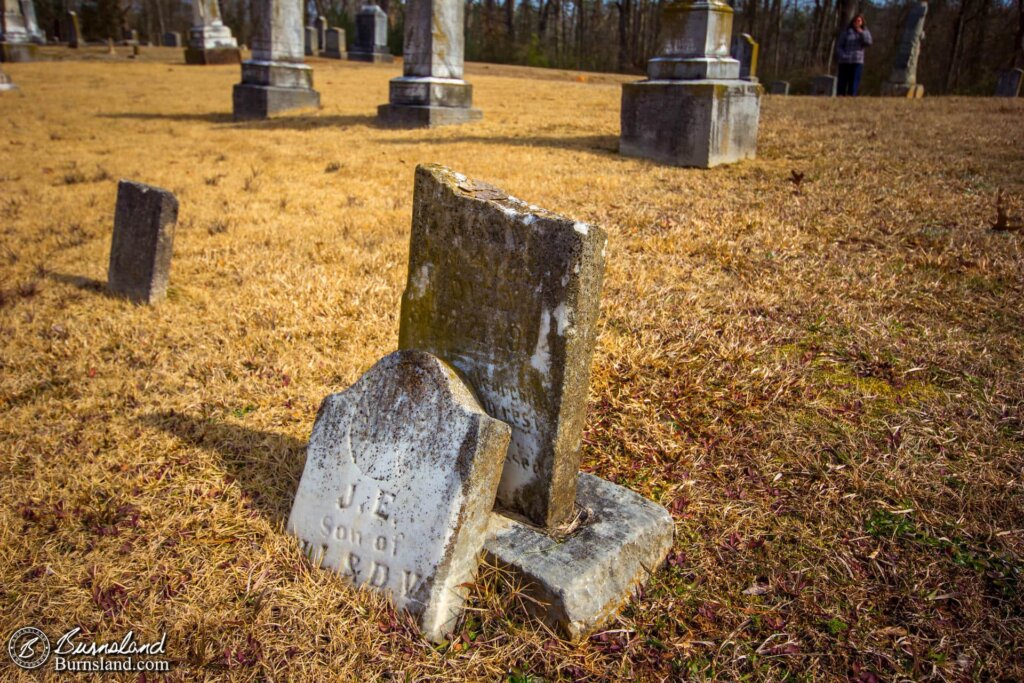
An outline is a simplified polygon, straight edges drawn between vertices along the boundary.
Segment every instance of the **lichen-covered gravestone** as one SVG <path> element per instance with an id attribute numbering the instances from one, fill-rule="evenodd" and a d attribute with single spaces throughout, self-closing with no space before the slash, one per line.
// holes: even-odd
<path id="1" fill-rule="evenodd" d="M 495 187 L 472 181 L 441 166 L 427 165 L 416 169 L 408 283 L 402 301 L 399 348 L 427 350 L 447 360 L 465 375 L 490 414 L 512 425 L 513 434 L 498 493 L 498 503 L 543 526 L 558 526 L 573 515 L 579 454 L 604 267 L 605 232 L 600 228 L 566 219 L 513 198 Z"/>
<path id="2" fill-rule="evenodd" d="M 354 584 L 389 593 L 396 607 L 414 614 L 425 637 L 438 642 L 456 626 L 471 581 L 475 577 L 509 435 L 509 426 L 488 416 L 453 369 L 435 356 L 421 351 L 398 351 L 381 360 L 346 391 L 326 397 L 319 411 L 310 439 L 305 467 L 287 526 L 299 538 L 314 561 L 347 577 Z"/>
<path id="3" fill-rule="evenodd" d="M 155 303 L 166 296 L 173 245 L 174 231 L 178 210 L 178 201 L 170 191 L 127 180 L 119 181 L 108 275 L 108 286 L 111 291 L 138 303 Z"/>

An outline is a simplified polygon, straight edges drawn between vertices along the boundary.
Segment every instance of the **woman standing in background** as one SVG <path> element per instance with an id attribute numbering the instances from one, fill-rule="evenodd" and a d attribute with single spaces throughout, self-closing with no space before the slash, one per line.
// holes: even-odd
<path id="1" fill-rule="evenodd" d="M 870 31 L 866 28 L 863 15 L 858 14 L 853 18 L 845 31 L 840 35 L 836 45 L 836 54 L 838 63 L 837 94 L 841 96 L 857 96 L 864 63 L 864 52 L 867 47 L 871 46 L 873 41 Z"/>

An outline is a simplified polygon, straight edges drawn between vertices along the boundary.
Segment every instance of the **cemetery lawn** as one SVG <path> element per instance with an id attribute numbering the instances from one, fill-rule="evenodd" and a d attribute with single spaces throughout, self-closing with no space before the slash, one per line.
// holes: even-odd
<path id="1" fill-rule="evenodd" d="M 138 62 L 119 57 L 3 65 L 21 90 L 0 95 L 0 635 L 33 624 L 53 637 L 80 625 L 91 639 L 157 638 L 166 631 L 171 680 L 445 679 L 450 680 L 1024 680 L 1024 185 L 1024 100 L 930 98 L 921 100 L 765 98 L 757 161 L 706 171 L 670 168 L 616 155 L 621 77 L 472 64 L 466 68 L 483 121 L 447 129 L 398 131 L 375 127 L 375 113 L 399 67 L 312 60 L 324 109 L 257 123 L 233 124 L 230 95 L 239 67 L 184 67 L 178 50 L 147 49 Z M 678 524 L 670 561 L 604 632 L 575 646 L 563 643 L 520 614 L 518 594 L 490 569 L 480 579 L 458 638 L 432 647 L 380 600 L 312 567 L 284 530 L 317 407 L 397 346 L 399 300 L 405 283 L 414 167 L 437 161 L 571 218 L 601 224 L 609 233 L 608 265 L 584 441 L 583 468 L 667 505 Z M 104 293 L 117 179 L 128 178 L 168 188 L 181 200 L 168 301 L 140 307 Z M 2 655 L 0 678 L 31 680 Z"/>

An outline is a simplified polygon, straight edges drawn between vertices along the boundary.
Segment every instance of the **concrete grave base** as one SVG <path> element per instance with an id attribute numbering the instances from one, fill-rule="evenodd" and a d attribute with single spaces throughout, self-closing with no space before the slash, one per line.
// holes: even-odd
<path id="1" fill-rule="evenodd" d="M 383 125 L 391 127 L 434 127 L 459 124 L 481 119 L 483 113 L 478 109 L 463 107 L 426 106 L 385 104 L 378 107 L 378 119 Z"/>
<path id="2" fill-rule="evenodd" d="M 240 64 L 242 60 L 240 48 L 216 48 L 204 49 L 189 47 L 184 50 L 186 64 L 199 65 Z"/>
<path id="3" fill-rule="evenodd" d="M 556 632 L 572 640 L 579 640 L 605 625 L 626 603 L 636 586 L 643 584 L 662 565 L 672 545 L 674 530 L 673 521 L 667 510 L 627 489 L 588 474 L 578 476 L 576 502 L 588 514 L 580 527 L 567 538 L 560 540 L 551 537 L 539 528 L 495 512 L 491 517 L 485 549 L 490 562 L 512 572 L 526 587 L 525 592 L 538 602 L 530 610 Z"/>
<path id="4" fill-rule="evenodd" d="M 307 88 L 292 88 L 241 83 L 234 86 L 233 95 L 233 113 L 235 121 L 265 119 L 275 114 L 288 110 L 320 107 L 320 96 L 317 91 Z"/>
<path id="5" fill-rule="evenodd" d="M 0 62 L 29 62 L 38 60 L 38 45 L 34 43 L 22 43 L 0 42 Z"/>
<path id="6" fill-rule="evenodd" d="M 380 52 L 358 52 L 350 49 L 346 58 L 350 61 L 355 61 L 375 63 L 393 63 L 394 57 L 390 53 Z"/>
<path id="7" fill-rule="evenodd" d="M 329 46 L 323 53 L 324 57 L 331 59 L 348 60 L 348 53 L 343 51 L 332 50 Z"/>
<path id="8" fill-rule="evenodd" d="M 755 83 L 735 80 L 646 80 L 622 85 L 620 153 L 626 156 L 641 157 L 676 166 L 708 168 L 755 157 L 762 87 Z"/>
<path id="9" fill-rule="evenodd" d="M 882 95 L 889 97 L 898 97 L 910 99 L 919 99 L 924 97 L 924 85 L 910 85 L 890 83 L 885 83 L 882 87 Z"/>

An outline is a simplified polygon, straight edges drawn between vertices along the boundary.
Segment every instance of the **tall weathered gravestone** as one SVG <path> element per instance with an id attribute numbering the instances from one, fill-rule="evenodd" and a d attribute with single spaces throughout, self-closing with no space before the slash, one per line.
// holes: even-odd
<path id="1" fill-rule="evenodd" d="M 314 560 L 348 578 L 352 583 L 388 593 L 396 607 L 414 614 L 425 637 L 440 642 L 454 628 L 478 565 L 509 434 L 509 426 L 488 416 L 453 369 L 435 356 L 421 351 L 398 351 L 382 359 L 349 389 L 324 399 L 310 437 L 305 467 L 287 526 L 299 539 Z"/>
<path id="2" fill-rule="evenodd" d="M 789 95 L 790 83 L 786 81 L 774 81 L 769 85 L 768 90 L 769 94 L 776 95 Z"/>
<path id="3" fill-rule="evenodd" d="M 242 63 L 242 82 L 233 87 L 233 110 L 235 120 L 262 119 L 281 111 L 299 108 L 319 107 L 320 96 L 312 87 L 312 68 L 303 63 L 302 7 L 299 0 L 261 0 L 253 4 L 254 20 L 254 33 L 252 43 L 252 58 Z"/>
<path id="4" fill-rule="evenodd" d="M 673 0 L 663 10 L 662 31 L 665 37 L 658 56 L 648 62 L 648 80 L 624 84 L 622 93 L 620 151 L 625 156 L 643 157 L 673 165 L 705 168 L 755 157 L 761 88 L 758 84 L 739 79 L 740 64 L 729 55 L 733 10 L 724 0 Z"/>
<path id="5" fill-rule="evenodd" d="M 317 34 L 317 46 L 318 52 L 323 53 L 326 49 L 326 36 L 329 26 L 327 18 L 323 16 L 319 16 L 316 20 L 314 24 Z"/>
<path id="6" fill-rule="evenodd" d="M 815 96 L 836 97 L 837 89 L 837 77 L 825 74 L 814 77 L 811 81 L 811 95 Z"/>
<path id="7" fill-rule="evenodd" d="M 20 0 L 25 23 L 25 29 L 30 42 L 41 45 L 46 44 L 46 38 L 45 33 L 39 26 L 36 12 L 33 0 Z"/>
<path id="8" fill-rule="evenodd" d="M 403 60 L 403 76 L 391 80 L 389 84 L 389 103 L 378 107 L 378 118 L 387 125 L 414 127 L 428 127 L 461 123 L 481 118 L 481 111 L 472 107 L 472 86 L 463 79 L 464 31 L 464 3 L 460 0 L 409 0 L 406 11 Z"/>
<path id="9" fill-rule="evenodd" d="M 139 303 L 155 303 L 166 296 L 173 246 L 174 231 L 178 210 L 178 202 L 172 193 L 162 189 L 127 180 L 120 180 L 118 190 L 108 274 L 108 286 L 111 291 Z"/>
<path id="10" fill-rule="evenodd" d="M 189 32 L 189 44 L 185 51 L 185 60 L 187 64 L 205 65 L 210 64 L 237 64 L 241 62 L 241 53 L 229 27 L 223 24 L 218 0 L 192 0 L 193 14 L 193 24 Z"/>
<path id="11" fill-rule="evenodd" d="M 388 20 L 387 15 L 381 8 L 374 4 L 363 6 L 357 14 L 355 21 L 355 40 L 348 54 L 348 60 L 381 63 L 392 63 L 393 59 L 388 47 Z M 407 25 L 409 20 L 408 15 L 406 19 Z"/>
<path id="12" fill-rule="evenodd" d="M 1024 69 L 1017 68 L 1003 71 L 999 73 L 996 88 L 996 96 L 1001 97 L 1019 97 L 1024 79 Z"/>
<path id="13" fill-rule="evenodd" d="M 740 63 L 739 78 L 743 80 L 757 82 L 756 76 L 759 52 L 759 44 L 748 34 L 743 33 L 733 36 L 732 41 L 730 55 Z"/>
<path id="14" fill-rule="evenodd" d="M 346 59 L 346 34 L 344 30 L 339 28 L 328 28 L 326 35 L 326 43 L 325 56 L 329 58 L 338 59 Z"/>
<path id="15" fill-rule="evenodd" d="M 600 626 L 624 603 L 633 587 L 661 564 L 671 544 L 673 525 L 666 510 L 617 486 L 588 475 L 577 476 L 607 237 L 601 228 L 563 218 L 439 166 L 417 167 L 408 281 L 402 301 L 399 348 L 425 350 L 446 360 L 462 373 L 489 414 L 513 427 L 497 496 L 498 512 L 493 515 L 487 549 L 492 558 L 528 582 L 541 617 L 568 637 L 577 638 Z"/>
<path id="16" fill-rule="evenodd" d="M 3 11 L 0 15 L 0 62 L 25 62 L 34 60 L 37 56 L 38 46 L 33 40 L 34 36 L 30 33 L 22 6 L 19 0 L 0 0 Z"/>
<path id="17" fill-rule="evenodd" d="M 886 83 L 882 87 L 882 95 L 911 98 L 920 98 L 924 96 L 924 86 L 917 83 L 916 79 L 918 62 L 922 41 L 924 37 L 924 27 L 928 6 L 927 2 L 922 1 L 912 5 L 905 20 L 893 68 Z"/>
<path id="18" fill-rule="evenodd" d="M 318 56 L 316 29 L 312 26 L 306 26 L 304 29 L 304 52 L 306 56 Z"/>
<path id="19" fill-rule="evenodd" d="M 83 42 L 79 18 L 75 11 L 68 11 L 66 15 L 66 24 L 67 42 L 69 48 L 77 49 Z"/>

